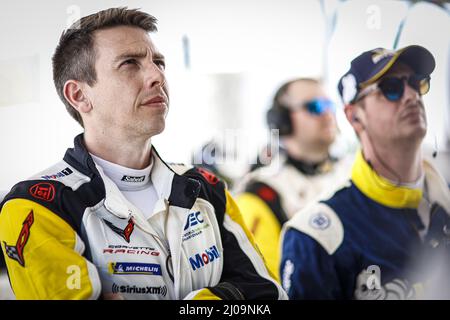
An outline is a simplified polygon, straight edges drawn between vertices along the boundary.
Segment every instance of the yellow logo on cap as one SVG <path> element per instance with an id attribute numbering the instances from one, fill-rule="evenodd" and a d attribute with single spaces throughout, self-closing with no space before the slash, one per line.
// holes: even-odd
<path id="1" fill-rule="evenodd" d="M 394 50 L 382 49 L 376 49 L 373 55 L 372 56 L 372 60 L 374 64 L 376 64 L 381 60 L 386 57 L 390 56 L 394 56 L 395 52 Z"/>

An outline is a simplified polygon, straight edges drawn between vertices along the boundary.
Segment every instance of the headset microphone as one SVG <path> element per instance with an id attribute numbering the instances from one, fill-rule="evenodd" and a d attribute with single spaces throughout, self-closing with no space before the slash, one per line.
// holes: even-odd
<path id="1" fill-rule="evenodd" d="M 437 137 L 435 133 L 434 138 L 435 138 L 434 141 L 434 150 L 432 154 L 432 157 L 435 158 L 437 157 L 438 152 L 437 141 Z"/>

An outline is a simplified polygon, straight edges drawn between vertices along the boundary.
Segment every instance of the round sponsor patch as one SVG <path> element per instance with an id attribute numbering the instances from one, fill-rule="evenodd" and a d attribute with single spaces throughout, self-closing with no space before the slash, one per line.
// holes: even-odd
<path id="1" fill-rule="evenodd" d="M 329 227 L 331 222 L 329 218 L 326 214 L 320 212 L 318 213 L 313 215 L 310 220 L 310 224 L 313 228 L 321 230 L 323 230 Z"/>
<path id="2" fill-rule="evenodd" d="M 55 188 L 52 184 L 48 183 L 38 183 L 36 184 L 35 184 L 29 188 L 29 193 L 35 198 L 50 202 L 54 199 L 56 193 Z"/>

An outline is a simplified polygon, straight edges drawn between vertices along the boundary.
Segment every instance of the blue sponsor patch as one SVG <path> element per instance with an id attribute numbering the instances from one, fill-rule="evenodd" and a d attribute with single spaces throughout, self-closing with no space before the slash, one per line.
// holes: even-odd
<path id="1" fill-rule="evenodd" d="M 158 264 L 136 263 L 116 262 L 114 263 L 110 263 L 109 266 L 110 273 L 115 274 L 122 274 L 126 275 L 131 274 L 154 275 L 162 276 L 161 266 Z"/>

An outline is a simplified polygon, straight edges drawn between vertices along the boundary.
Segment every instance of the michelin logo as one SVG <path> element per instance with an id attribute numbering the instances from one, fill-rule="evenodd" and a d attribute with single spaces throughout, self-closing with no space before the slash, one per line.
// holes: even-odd
<path id="1" fill-rule="evenodd" d="M 137 274 L 146 275 L 155 275 L 162 276 L 161 267 L 159 264 L 135 263 L 117 262 L 115 263 L 110 263 L 109 267 L 110 273 L 114 274 L 123 275 Z"/>

